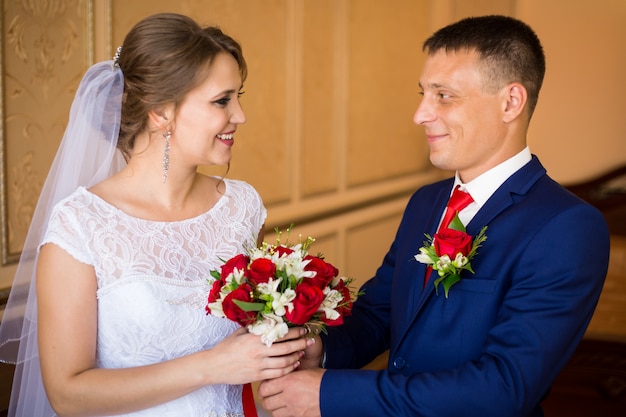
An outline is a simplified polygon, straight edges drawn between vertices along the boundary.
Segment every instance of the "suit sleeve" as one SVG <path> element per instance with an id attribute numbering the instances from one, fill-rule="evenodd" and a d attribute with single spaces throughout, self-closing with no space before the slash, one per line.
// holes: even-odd
<path id="1" fill-rule="evenodd" d="M 584 204 L 575 204 L 551 216 L 540 225 L 519 225 L 519 232 L 525 239 L 515 255 L 519 266 L 497 279 L 507 282 L 497 309 L 475 358 L 444 369 L 424 371 L 418 369 L 401 372 L 330 369 L 323 376 L 320 395 L 320 406 L 324 417 L 352 415 L 369 416 L 489 417 L 541 415 L 537 407 L 553 381 L 580 341 L 595 309 L 607 270 L 609 249 L 609 236 L 606 224 L 598 211 Z M 353 329 L 372 338 L 377 349 L 383 348 L 384 327 L 391 325 L 382 302 L 366 306 L 373 311 L 363 316 L 357 328 L 336 330 L 343 334 L 337 343 L 328 341 L 329 358 L 346 346 L 339 357 L 349 357 L 348 351 L 357 352 L 369 343 L 363 334 L 358 341 Z M 396 249 L 393 245 L 368 290 L 375 291 L 382 287 L 380 301 L 386 297 Z M 492 247 L 516 239 L 515 234 L 499 237 L 497 229 L 492 231 Z M 338 366 L 360 366 L 364 358 L 352 363 L 338 362 Z"/>
<path id="2" fill-rule="evenodd" d="M 412 229 L 411 225 L 419 197 L 419 193 L 415 193 L 409 200 L 395 238 L 381 265 L 377 270 L 375 275 L 360 288 L 363 295 L 358 298 L 353 307 L 353 314 L 345 318 L 345 324 L 341 326 L 328 328 L 328 335 L 321 334 L 326 352 L 330 353 L 326 359 L 326 368 L 359 368 L 366 365 L 389 348 L 391 323 L 391 306 L 390 302 L 393 283 L 393 277 L 396 264 L 397 242 L 402 240 L 401 235 Z"/>

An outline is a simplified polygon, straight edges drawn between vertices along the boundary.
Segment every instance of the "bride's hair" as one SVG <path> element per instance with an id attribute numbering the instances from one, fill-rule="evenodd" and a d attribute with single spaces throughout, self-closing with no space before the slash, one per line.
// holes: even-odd
<path id="1" fill-rule="evenodd" d="M 187 93 L 206 79 L 212 62 L 219 53 L 227 53 L 233 56 L 238 64 L 243 83 L 247 75 L 247 67 L 240 44 L 215 26 L 202 27 L 187 16 L 169 13 L 163 13 L 150 16 L 137 23 L 126 36 L 116 62 L 124 75 L 124 92 L 122 106 L 120 132 L 117 146 L 127 160 L 134 146 L 135 137 L 146 129 L 149 112 L 172 102 L 176 109 Z"/>

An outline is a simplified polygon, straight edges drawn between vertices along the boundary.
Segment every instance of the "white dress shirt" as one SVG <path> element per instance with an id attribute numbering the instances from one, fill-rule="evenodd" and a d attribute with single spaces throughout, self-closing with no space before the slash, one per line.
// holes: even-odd
<path id="1" fill-rule="evenodd" d="M 456 171 L 454 184 L 450 192 L 451 195 L 455 187 L 459 185 L 461 190 L 468 192 L 472 197 L 474 201 L 465 208 L 459 212 L 459 218 L 464 225 L 468 224 L 491 196 L 508 178 L 532 160 L 531 152 L 527 146 L 522 151 L 505 161 L 482 174 L 473 180 L 465 184 L 461 182 L 458 172 Z"/>

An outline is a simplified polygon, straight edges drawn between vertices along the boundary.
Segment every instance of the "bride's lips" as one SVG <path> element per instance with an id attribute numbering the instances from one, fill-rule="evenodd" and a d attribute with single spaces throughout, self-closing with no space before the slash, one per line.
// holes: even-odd
<path id="1" fill-rule="evenodd" d="M 232 132 L 219 134 L 215 136 L 220 142 L 228 146 L 233 146 L 234 142 L 234 131 Z"/>

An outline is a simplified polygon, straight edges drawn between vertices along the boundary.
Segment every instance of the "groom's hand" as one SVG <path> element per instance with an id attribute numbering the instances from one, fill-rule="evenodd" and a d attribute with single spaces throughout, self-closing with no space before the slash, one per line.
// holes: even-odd
<path id="1" fill-rule="evenodd" d="M 312 369 L 319 368 L 321 365 L 322 358 L 324 351 L 323 347 L 323 343 L 319 335 L 307 335 L 303 337 L 311 337 L 315 343 L 307 345 L 303 356 L 300 360 L 300 366 L 297 368 L 301 370 L 308 369 Z"/>
<path id="2" fill-rule="evenodd" d="M 263 407 L 272 413 L 273 417 L 320 417 L 319 395 L 322 376 L 325 370 L 319 369 L 300 370 L 279 378 L 263 381 L 259 386 L 258 393 L 262 400 Z"/>

